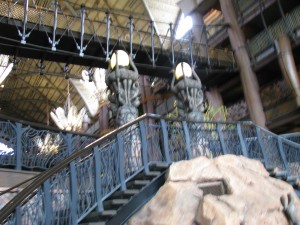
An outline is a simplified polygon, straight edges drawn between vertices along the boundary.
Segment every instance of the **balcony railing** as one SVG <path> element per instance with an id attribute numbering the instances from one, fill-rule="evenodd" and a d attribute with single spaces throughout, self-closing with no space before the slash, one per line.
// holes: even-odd
<path id="1" fill-rule="evenodd" d="M 13 39 L 14 43 L 22 40 L 22 43 L 30 42 L 29 36 L 33 30 L 37 29 L 46 34 L 40 36 L 45 39 L 45 43 L 49 43 L 48 47 L 54 51 L 60 50 L 60 40 L 66 36 L 71 37 L 82 57 L 90 47 L 90 43 L 96 44 L 101 50 L 100 55 L 104 58 L 108 59 L 113 51 L 120 46 L 135 56 L 142 52 L 147 55 L 144 60 L 148 60 L 150 64 L 159 63 L 161 55 L 167 55 L 169 60 L 172 64 L 176 64 L 177 59 L 184 60 L 189 60 L 191 54 L 193 54 L 193 60 L 208 63 L 208 56 L 212 62 L 211 66 L 230 66 L 235 65 L 234 57 L 231 51 L 224 51 L 221 49 L 215 49 L 219 53 L 207 56 L 206 52 L 210 53 L 210 47 L 200 44 L 195 42 L 191 43 L 192 38 L 177 40 L 174 35 L 176 24 L 171 25 L 157 21 L 151 21 L 144 18 L 133 17 L 131 22 L 128 18 L 128 15 L 117 14 L 113 12 L 108 13 L 103 9 L 97 9 L 87 8 L 83 11 L 77 10 L 72 16 L 68 10 L 64 10 L 59 1 L 57 11 L 52 3 L 45 7 L 38 5 L 39 2 L 28 0 L 29 4 L 27 12 L 25 14 L 23 1 L 18 0 L 16 1 L 0 1 L 0 22 L 4 23 L 8 23 L 16 27 L 16 38 Z M 210 30 L 221 29 L 222 25 L 212 25 L 205 28 L 209 34 Z M 160 26 L 164 32 L 157 34 L 153 25 L 154 22 Z M 74 8 L 78 9 L 78 5 L 74 4 Z M 40 47 L 37 43 L 29 43 Z M 133 26 L 128 25 L 132 22 Z M 78 16 L 82 14 L 86 16 Z M 97 15 L 96 17 L 91 17 Z"/>
<path id="2" fill-rule="evenodd" d="M 43 170 L 52 167 L 56 165 L 73 153 L 75 151 L 81 149 L 92 142 L 96 140 L 99 136 L 62 132 L 55 130 L 51 131 L 48 127 L 35 128 L 27 124 L 23 124 L 18 122 L 4 121 L 0 121 L 0 167 L 14 167 L 19 170 L 22 168 L 31 169 L 41 169 Z"/>
<path id="3" fill-rule="evenodd" d="M 265 51 L 269 48 L 274 46 L 275 40 L 283 34 L 289 34 L 293 39 L 295 36 L 296 30 L 300 28 L 300 7 L 297 7 L 289 13 L 284 16 L 286 17 L 279 20 L 273 24 L 269 26 L 267 30 L 265 30 L 258 34 L 254 37 L 248 42 L 248 48 L 253 61 L 257 61 L 257 57 L 264 51 Z"/>

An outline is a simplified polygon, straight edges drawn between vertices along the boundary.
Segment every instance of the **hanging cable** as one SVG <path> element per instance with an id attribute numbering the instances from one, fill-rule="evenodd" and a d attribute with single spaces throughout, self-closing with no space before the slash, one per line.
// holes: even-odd
<path id="1" fill-rule="evenodd" d="M 93 72 L 92 67 L 89 67 L 88 72 L 88 74 L 89 80 L 87 81 L 92 82 L 93 82 Z"/>
<path id="2" fill-rule="evenodd" d="M 71 106 L 70 91 L 70 81 L 68 78 L 67 83 L 67 96 L 66 103 L 65 112 L 68 111 L 69 113 Z"/>
<path id="3" fill-rule="evenodd" d="M 264 15 L 263 16 L 263 12 L 265 8 L 264 3 L 263 4 L 262 0 L 259 0 L 260 10 L 260 14 L 261 18 L 264 28 L 267 33 L 269 40 L 271 43 L 272 45 L 274 41 L 274 40 L 272 36 L 267 27 Z"/>
<path id="4" fill-rule="evenodd" d="M 36 65 L 38 69 L 39 67 L 39 73 L 41 76 L 44 75 L 44 70 L 46 67 L 46 65 L 44 65 L 44 61 L 42 58 L 37 65 Z"/>
<path id="5" fill-rule="evenodd" d="M 69 65 L 70 64 L 66 63 L 63 69 L 63 70 L 65 74 L 65 79 L 69 79 L 70 77 L 69 69 Z"/>

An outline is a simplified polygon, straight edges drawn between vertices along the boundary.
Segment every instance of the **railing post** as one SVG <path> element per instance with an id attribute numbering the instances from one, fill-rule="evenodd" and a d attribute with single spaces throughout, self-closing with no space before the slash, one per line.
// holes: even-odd
<path id="1" fill-rule="evenodd" d="M 118 147 L 117 151 L 119 152 L 119 170 L 121 185 L 121 190 L 124 191 L 126 190 L 125 177 L 125 166 L 124 155 L 123 138 L 121 135 L 121 133 L 118 133 L 117 136 L 117 143 Z"/>
<path id="2" fill-rule="evenodd" d="M 29 36 L 26 34 L 26 30 L 28 15 L 28 0 L 24 0 L 24 12 L 23 25 L 23 29 L 21 34 L 19 30 L 19 36 L 21 36 L 22 40 L 21 39 L 21 44 L 26 44 L 26 38 Z"/>
<path id="3" fill-rule="evenodd" d="M 264 164 L 265 168 L 267 168 L 268 170 L 269 166 L 269 162 L 265 147 L 264 146 L 262 138 L 262 135 L 260 127 L 256 126 L 256 130 L 258 141 L 259 144 L 264 158 Z"/>
<path id="4" fill-rule="evenodd" d="M 192 159 L 193 158 L 190 147 L 190 137 L 188 128 L 187 123 L 186 121 L 182 121 L 182 125 L 185 138 L 186 147 L 185 150 L 186 150 L 188 159 Z"/>
<path id="5" fill-rule="evenodd" d="M 99 147 L 95 147 L 93 150 L 94 154 L 95 172 L 95 188 L 97 203 L 97 211 L 100 212 L 104 211 L 103 203 L 102 199 L 102 195 L 101 191 L 102 189 L 101 172 L 101 164 L 100 149 Z"/>
<path id="6" fill-rule="evenodd" d="M 109 12 L 106 12 L 106 53 L 105 51 L 106 57 L 106 62 L 110 61 L 109 60 L 109 54 L 110 56 L 109 52 L 110 38 L 110 16 Z"/>
<path id="7" fill-rule="evenodd" d="M 53 215 L 52 214 L 52 208 L 51 191 L 50 184 L 49 180 L 47 180 L 43 183 L 42 190 L 43 188 L 44 198 L 44 202 L 45 220 L 45 225 L 49 225 L 52 224 Z"/>
<path id="8" fill-rule="evenodd" d="M 286 168 L 287 176 L 291 175 L 289 174 L 290 172 L 287 159 L 286 158 L 283 148 L 282 137 L 278 136 L 277 141 L 278 139 L 278 143 L 280 155 L 284 164 L 285 170 Z"/>
<path id="9" fill-rule="evenodd" d="M 22 130 L 22 124 L 20 123 L 16 123 L 16 132 L 17 136 L 16 145 L 16 170 L 21 170 L 22 164 L 22 142 L 21 140 L 23 131 Z"/>
<path id="10" fill-rule="evenodd" d="M 70 181 L 71 205 L 71 209 L 70 215 L 72 223 L 73 224 L 77 224 L 77 201 L 78 197 L 77 188 L 78 181 L 77 180 L 77 175 L 74 161 L 72 161 L 69 166 L 70 172 Z M 72 153 L 72 145 L 73 139 L 72 134 L 68 133 L 66 136 L 67 148 L 68 154 L 71 155 Z"/>
<path id="11" fill-rule="evenodd" d="M 144 121 L 140 121 L 139 124 L 141 136 L 142 146 L 141 145 L 142 160 L 144 167 L 145 173 L 149 173 L 148 155 L 148 148 L 147 143 L 146 130 Z"/>
<path id="12" fill-rule="evenodd" d="M 168 135 L 166 121 L 163 119 L 160 120 L 162 130 L 163 140 L 162 139 L 163 143 L 163 152 L 162 152 L 167 163 L 170 164 L 171 162 L 170 156 L 169 153 L 168 139 Z"/>
<path id="13" fill-rule="evenodd" d="M 228 154 L 228 151 L 224 140 L 224 136 L 222 130 L 221 124 L 219 123 L 217 123 L 217 130 L 221 145 L 224 156 L 226 154 Z"/>
<path id="14" fill-rule="evenodd" d="M 173 67 L 175 63 L 174 48 L 174 35 L 173 24 L 171 23 L 169 24 L 171 43 L 171 50 L 172 62 L 171 61 L 172 65 Z"/>
<path id="15" fill-rule="evenodd" d="M 73 135 L 69 133 L 65 134 L 62 134 L 63 138 L 64 136 L 64 140 L 66 143 L 67 147 L 66 151 L 67 149 L 68 156 L 70 156 L 73 152 L 73 142 L 72 144 L 73 140 Z"/>
<path id="16" fill-rule="evenodd" d="M 17 208 L 16 206 L 15 212 L 16 222 L 15 220 L 15 225 L 22 225 L 22 219 L 21 212 L 21 208 L 19 205 Z"/>
<path id="17" fill-rule="evenodd" d="M 82 4 L 81 7 L 81 25 L 80 40 L 80 46 L 79 48 L 77 47 L 80 52 L 79 51 L 79 56 L 82 57 L 84 56 L 84 52 L 85 48 L 83 46 L 84 34 L 85 30 L 84 32 L 85 20 L 85 5 Z"/>
<path id="18" fill-rule="evenodd" d="M 241 125 L 240 123 L 237 123 L 237 130 L 238 134 L 242 149 L 243 156 L 244 156 L 248 158 L 249 157 L 248 154 L 245 142 L 242 134 Z"/>
<path id="19" fill-rule="evenodd" d="M 52 51 L 56 51 L 56 46 L 58 43 L 56 41 L 56 37 L 57 23 L 58 7 L 58 0 L 55 0 L 54 3 L 54 15 L 53 28 L 52 41 L 49 36 L 49 41 L 51 45 L 52 43 L 52 47 L 51 49 Z"/>
<path id="20" fill-rule="evenodd" d="M 133 42 L 133 25 L 132 16 L 129 16 L 129 22 L 130 38 L 129 37 L 130 45 L 130 57 L 132 61 L 133 59 L 133 46 L 132 48 Z"/>
<path id="21" fill-rule="evenodd" d="M 151 49 L 152 61 L 151 59 L 152 63 L 152 66 L 155 67 L 155 59 L 154 44 L 154 22 L 152 21 L 150 22 L 151 30 Z"/>

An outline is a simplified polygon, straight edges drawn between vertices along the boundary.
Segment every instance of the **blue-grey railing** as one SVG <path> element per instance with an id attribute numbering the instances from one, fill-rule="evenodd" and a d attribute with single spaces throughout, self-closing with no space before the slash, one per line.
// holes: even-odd
<path id="1" fill-rule="evenodd" d="M 55 165 L 75 151 L 81 149 L 90 143 L 96 140 L 99 136 L 93 135 L 87 135 L 76 133 L 61 132 L 55 129 L 49 131 L 49 127 L 42 126 L 36 127 L 32 124 L 8 121 L 0 121 L 0 167 L 8 166 L 12 166 L 19 170 L 22 168 L 33 169 L 46 169 Z"/>
<path id="2" fill-rule="evenodd" d="M 300 132 L 293 132 L 295 133 L 282 134 L 281 136 L 287 139 L 297 143 L 300 144 Z"/>
<path id="3" fill-rule="evenodd" d="M 59 164 L 40 174 L 32 183 L 22 191 L 0 211 L 0 223 L 5 224 L 77 224 L 93 210 L 103 211 L 103 202 L 110 194 L 119 189 L 126 190 L 126 182 L 140 172 L 149 170 L 149 165 L 154 162 L 162 162 L 169 163 L 201 156 L 214 157 L 227 154 L 243 155 L 250 158 L 260 160 L 268 169 L 277 168 L 281 171 L 285 171 L 288 176 L 299 176 L 300 145 L 268 131 L 255 125 L 251 122 L 239 122 L 235 123 L 219 122 L 205 122 L 197 123 L 164 119 L 157 115 L 143 115 L 137 119 L 115 130 L 84 148 L 73 153 Z"/>

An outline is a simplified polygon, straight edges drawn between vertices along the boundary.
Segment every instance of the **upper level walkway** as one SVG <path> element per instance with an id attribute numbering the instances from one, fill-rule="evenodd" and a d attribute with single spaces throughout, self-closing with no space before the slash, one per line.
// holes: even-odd
<path id="1" fill-rule="evenodd" d="M 128 18 L 128 16 L 112 12 L 108 14 L 104 11 L 87 8 L 83 11 L 79 8 L 76 14 L 71 14 L 58 4 L 57 10 L 51 4 L 46 7 L 41 6 L 34 2 L 29 1 L 28 11 L 24 11 L 24 5 L 19 0 L 14 3 L 8 1 L 0 1 L 0 45 L 4 54 L 17 55 L 21 57 L 38 58 L 42 55 L 45 60 L 70 63 L 80 65 L 107 67 L 107 61 L 115 49 L 123 49 L 131 54 L 141 74 L 164 77 L 170 77 L 169 70 L 180 61 L 186 61 L 192 64 L 196 63 L 196 69 L 200 76 L 214 72 L 224 73 L 233 72 L 237 69 L 232 50 L 211 47 L 218 43 L 218 37 L 226 38 L 228 25 L 223 22 L 222 13 L 207 26 L 194 26 L 190 32 L 180 39 L 176 39 L 176 29 L 179 24 L 170 24 L 147 20 L 138 16 Z M 247 41 L 247 48 L 253 64 L 258 69 L 266 57 L 275 53 L 275 41 L 281 34 L 289 34 L 295 45 L 299 45 L 300 33 L 300 5 L 266 28 L 261 32 Z M 276 2 L 276 0 L 249 1 L 243 0 L 235 0 L 234 3 L 239 20 L 243 23 L 263 14 L 263 10 Z M 158 24 L 165 33 L 158 33 L 153 24 Z M 194 37 L 200 34 L 200 41 Z M 73 8 L 79 7 L 75 4 Z M 22 42 L 22 45 L 15 45 Z"/>

